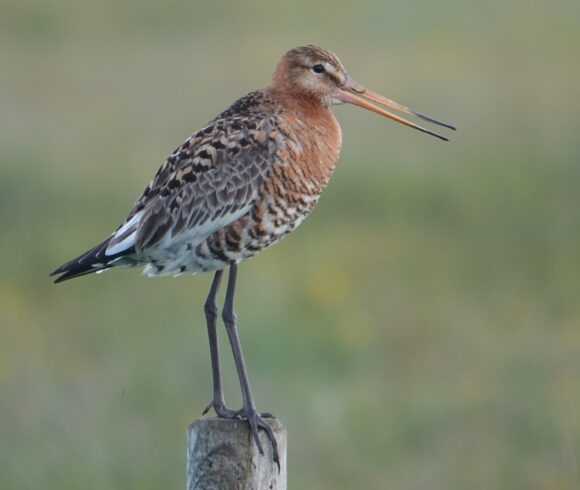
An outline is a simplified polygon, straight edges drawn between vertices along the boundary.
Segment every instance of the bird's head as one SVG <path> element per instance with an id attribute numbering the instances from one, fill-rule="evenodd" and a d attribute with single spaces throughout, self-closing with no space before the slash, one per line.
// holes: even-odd
<path id="1" fill-rule="evenodd" d="M 288 96 L 312 100 L 321 105 L 326 107 L 337 104 L 350 103 L 374 112 L 408 126 L 444 140 L 448 139 L 386 110 L 382 106 L 389 107 L 401 112 L 418 117 L 426 121 L 455 130 L 453 126 L 423 115 L 369 90 L 351 78 L 339 59 L 334 53 L 318 46 L 308 45 L 291 49 L 280 60 L 273 75 L 270 89 L 284 94 Z"/>

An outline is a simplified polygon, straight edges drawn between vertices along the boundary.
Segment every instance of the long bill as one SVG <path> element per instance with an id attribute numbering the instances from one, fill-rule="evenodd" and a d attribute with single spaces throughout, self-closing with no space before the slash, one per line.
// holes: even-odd
<path id="1" fill-rule="evenodd" d="M 446 137 L 425 128 L 388 111 L 370 102 L 371 101 L 381 105 L 386 106 L 407 114 L 412 115 L 429 122 L 445 127 L 449 129 L 456 130 L 454 126 L 440 121 L 412 110 L 381 95 L 373 92 L 361 86 L 355 82 L 340 89 L 339 101 L 347 103 L 350 103 L 371 111 L 407 126 L 431 135 L 445 141 L 450 141 Z"/>

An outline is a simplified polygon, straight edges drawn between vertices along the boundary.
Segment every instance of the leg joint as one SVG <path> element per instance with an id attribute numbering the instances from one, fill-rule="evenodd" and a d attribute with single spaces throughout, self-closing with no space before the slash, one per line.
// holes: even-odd
<path id="1" fill-rule="evenodd" d="M 216 317 L 218 313 L 218 309 L 215 300 L 212 298 L 208 298 L 204 306 L 204 309 L 206 317 L 213 318 L 211 319 L 216 318 Z"/>
<path id="2" fill-rule="evenodd" d="M 235 326 L 237 318 L 236 314 L 233 310 L 225 307 L 222 313 L 222 318 L 226 327 L 226 328 L 230 328 L 234 326 Z"/>

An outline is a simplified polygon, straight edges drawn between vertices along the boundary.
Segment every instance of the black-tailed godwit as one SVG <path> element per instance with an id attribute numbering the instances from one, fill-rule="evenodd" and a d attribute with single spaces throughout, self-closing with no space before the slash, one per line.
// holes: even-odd
<path id="1" fill-rule="evenodd" d="M 273 244 L 293 230 L 309 215 L 333 173 L 341 146 L 341 129 L 331 110 L 332 105 L 347 103 L 354 104 L 441 139 L 446 138 L 387 111 L 384 106 L 451 129 L 455 127 L 411 110 L 365 88 L 351 78 L 336 55 L 320 47 L 309 45 L 290 50 L 281 58 L 267 87 L 244 96 L 190 137 L 167 158 L 121 225 L 99 245 L 55 270 L 58 282 L 115 267 L 145 266 L 144 273 L 150 276 L 192 274 L 216 271 L 205 305 L 213 379 L 213 400 L 203 413 L 213 408 L 219 417 L 247 419 L 257 448 L 264 453 L 258 435 L 258 429 L 265 430 L 273 446 L 274 461 L 278 462 L 277 444 L 269 426 L 255 407 L 238 336 L 233 305 L 238 264 Z M 217 312 L 216 297 L 225 267 L 230 269 L 222 316 L 232 349 L 241 387 L 243 406 L 240 410 L 231 410 L 225 406 L 221 383 L 216 326 Z"/>

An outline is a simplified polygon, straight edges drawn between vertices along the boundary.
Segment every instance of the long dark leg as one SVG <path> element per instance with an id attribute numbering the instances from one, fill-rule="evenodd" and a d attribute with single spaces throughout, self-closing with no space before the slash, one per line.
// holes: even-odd
<path id="1" fill-rule="evenodd" d="M 241 415 L 248 420 L 251 432 L 260 453 L 263 454 L 263 449 L 259 438 L 258 431 L 260 429 L 264 430 L 267 434 L 272 444 L 274 461 L 279 465 L 279 458 L 276 439 L 271 428 L 267 423 L 263 421 L 262 417 L 256 410 L 252 396 L 237 330 L 236 321 L 236 316 L 233 307 L 237 274 L 237 263 L 232 263 L 230 267 L 227 289 L 223 313 L 223 318 L 231 346 L 239 379 L 243 398 L 243 407 Z"/>
<path id="2" fill-rule="evenodd" d="M 226 408 L 225 405 L 221 380 L 219 357 L 219 351 L 216 322 L 218 311 L 216 299 L 217 294 L 221 281 L 223 271 L 220 270 L 215 273 L 206 302 L 204 307 L 207 324 L 210 351 L 213 382 L 213 399 L 203 412 L 205 415 L 212 407 L 218 416 L 225 418 L 234 418 L 238 412 Z"/>

